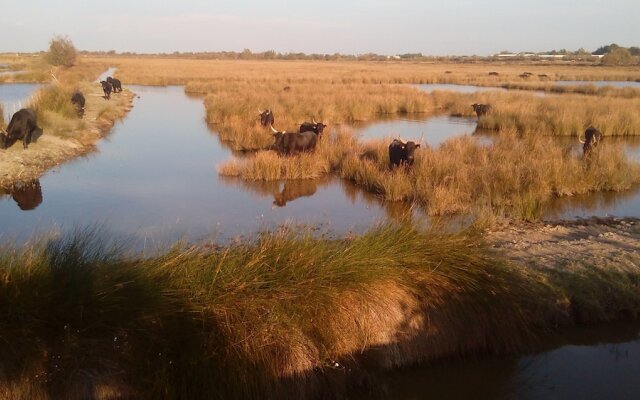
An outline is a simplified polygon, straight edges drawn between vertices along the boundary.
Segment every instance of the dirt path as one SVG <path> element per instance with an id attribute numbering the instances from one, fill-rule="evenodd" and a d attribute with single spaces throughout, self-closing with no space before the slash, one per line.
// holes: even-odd
<path id="1" fill-rule="evenodd" d="M 566 268 L 576 264 L 601 266 L 610 265 L 622 269 L 626 267 L 640 267 L 640 219 L 628 218 L 594 218 L 578 221 L 555 223 L 537 223 L 510 225 L 488 233 L 487 238 L 494 248 L 503 250 L 507 257 L 522 264 L 538 268 Z"/>
<path id="2" fill-rule="evenodd" d="M 111 100 L 107 101 L 102 96 L 102 90 L 99 84 L 93 83 L 82 88 L 86 101 L 84 118 L 71 121 L 62 119 L 56 115 L 51 116 L 53 129 L 45 128 L 43 133 L 36 143 L 30 144 L 28 150 L 23 150 L 21 141 L 17 142 L 7 150 L 0 150 L 0 188 L 10 188 L 16 184 L 29 182 L 39 178 L 49 169 L 73 158 L 86 153 L 94 149 L 96 142 L 108 132 L 117 120 L 123 117 L 132 107 L 133 93 L 127 90 L 117 94 L 112 94 Z M 56 117 L 61 119 L 59 125 L 55 121 Z"/>

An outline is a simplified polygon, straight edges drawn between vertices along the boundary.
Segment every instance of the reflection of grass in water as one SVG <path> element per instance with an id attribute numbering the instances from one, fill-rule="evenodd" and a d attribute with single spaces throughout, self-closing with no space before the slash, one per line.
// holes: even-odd
<path id="1" fill-rule="evenodd" d="M 438 227 L 424 233 L 407 225 L 386 225 L 349 239 L 329 240 L 285 230 L 223 247 L 204 248 L 178 244 L 155 257 L 132 256 L 94 232 L 80 232 L 68 237 L 36 242 L 22 249 L 5 244 L 0 251 L 0 320 L 3 330 L 0 346 L 0 393 L 7 398 L 85 398 L 98 393 L 154 398 L 280 397 L 321 383 L 323 374 L 312 373 L 317 368 L 326 368 L 330 360 L 351 360 L 357 369 L 358 353 L 372 351 L 376 362 L 387 367 L 478 351 L 502 352 L 516 350 L 534 327 L 571 321 L 571 316 L 593 320 L 615 318 L 621 310 L 636 314 L 640 309 L 640 295 L 632 287 L 639 274 L 577 265 L 560 271 L 523 269 L 508 265 L 472 232 L 448 234 Z"/>

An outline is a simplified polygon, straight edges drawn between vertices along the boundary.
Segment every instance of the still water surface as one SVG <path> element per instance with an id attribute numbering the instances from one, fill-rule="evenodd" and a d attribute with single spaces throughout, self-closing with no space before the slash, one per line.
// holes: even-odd
<path id="1" fill-rule="evenodd" d="M 335 178 L 281 182 L 249 182 L 221 177 L 217 173 L 217 165 L 231 158 L 231 151 L 220 142 L 212 128 L 205 123 L 202 99 L 188 97 L 181 87 L 134 87 L 130 88 L 140 95 L 126 119 L 116 125 L 110 135 L 99 143 L 96 152 L 66 164 L 48 173 L 38 182 L 0 194 L 0 237 L 25 239 L 38 232 L 70 229 L 77 226 L 100 225 L 119 236 L 130 237 L 136 242 L 170 242 L 183 237 L 194 239 L 212 235 L 219 239 L 252 234 L 287 222 L 317 226 L 338 234 L 363 230 L 388 218 L 399 218 L 403 213 L 424 214 L 407 204 L 385 202 L 345 181 Z M 391 121 L 383 121 L 356 128 L 365 140 L 400 135 L 406 139 L 422 139 L 434 148 L 447 139 L 461 135 L 472 135 L 490 146 L 492 136 L 475 133 L 475 118 L 425 117 L 419 115 Z M 640 187 L 623 193 L 602 193 L 558 199 L 547 209 L 547 219 L 613 215 L 620 216 L 640 216 Z M 8 101 L 27 97 L 40 86 L 34 85 L 0 85 L 0 100 Z M 623 141 L 626 151 L 640 160 L 640 140 L 607 137 L 607 141 Z M 578 146 L 572 142 L 566 142 L 567 146 Z"/>

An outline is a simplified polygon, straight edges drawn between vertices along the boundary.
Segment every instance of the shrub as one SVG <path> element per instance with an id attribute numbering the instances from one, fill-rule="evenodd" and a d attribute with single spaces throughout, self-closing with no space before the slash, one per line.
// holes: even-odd
<path id="1" fill-rule="evenodd" d="M 70 67 L 75 64 L 77 53 L 76 49 L 71 41 L 68 37 L 58 36 L 57 34 L 50 42 L 49 52 L 47 54 L 47 60 L 51 65 L 58 66 Z"/>

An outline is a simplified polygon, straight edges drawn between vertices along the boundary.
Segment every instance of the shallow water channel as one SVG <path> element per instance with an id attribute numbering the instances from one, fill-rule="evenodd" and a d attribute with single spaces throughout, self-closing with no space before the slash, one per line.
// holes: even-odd
<path id="1" fill-rule="evenodd" d="M 308 225 L 340 235 L 350 231 L 361 231 L 388 218 L 399 218 L 406 213 L 421 214 L 419 210 L 407 204 L 386 202 L 348 182 L 335 178 L 280 182 L 248 182 L 233 178 L 219 177 L 216 166 L 231 157 L 231 152 L 218 139 L 213 128 L 205 123 L 202 99 L 187 96 L 181 87 L 156 87 L 134 86 L 132 90 L 139 95 L 132 110 L 97 147 L 97 151 L 49 172 L 38 182 L 0 194 L 0 238 L 26 239 L 37 233 L 91 226 L 100 226 L 118 237 L 129 237 L 136 243 L 164 243 L 187 237 L 193 240 L 206 237 L 223 240 L 242 235 L 250 236 L 261 230 L 272 229 L 284 223 Z M 475 118 L 415 116 L 355 127 L 364 140 L 399 135 L 406 139 L 422 139 L 432 147 L 437 147 L 446 139 L 461 135 L 472 135 L 486 145 L 490 145 L 492 136 L 475 133 Z M 640 216 L 640 188 L 621 193 L 602 193 L 558 199 L 548 210 L 547 219 L 611 215 L 622 216 Z M 27 98 L 39 85 L 0 84 L 0 100 L 12 102 Z M 627 151 L 640 157 L 640 141 L 624 138 Z"/>
<path id="2" fill-rule="evenodd" d="M 573 328 L 557 335 L 541 344 L 538 352 L 522 357 L 488 358 L 462 361 L 453 360 L 437 366 L 412 367 L 375 375 L 376 388 L 381 398 L 406 399 L 475 399 L 479 400 L 534 399 L 579 399 L 583 400 L 610 399 L 640 399 L 640 326 L 636 324 L 608 324 L 588 328 Z M 372 398 L 369 393 L 362 398 Z"/>
<path id="3" fill-rule="evenodd" d="M 0 104 L 2 105 L 4 120 L 8 123 L 12 114 L 14 113 L 24 106 L 29 99 L 39 88 L 43 86 L 42 84 L 26 83 L 20 83 L 16 84 L 0 84 Z"/>

